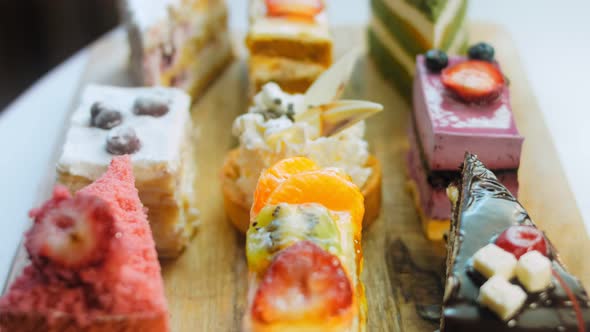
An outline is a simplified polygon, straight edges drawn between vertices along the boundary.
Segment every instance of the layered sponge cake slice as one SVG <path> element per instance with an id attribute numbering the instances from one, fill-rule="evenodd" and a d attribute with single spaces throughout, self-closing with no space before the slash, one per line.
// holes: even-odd
<path id="1" fill-rule="evenodd" d="M 196 99 L 205 89 L 231 61 L 233 57 L 227 22 L 228 13 L 225 0 L 120 0 L 122 16 L 127 26 L 131 54 L 130 68 L 138 84 L 150 86 L 157 85 L 177 87 L 183 89 Z"/>
<path id="2" fill-rule="evenodd" d="M 97 180 L 72 196 L 65 187 L 59 186 L 55 188 L 52 198 L 40 207 L 29 212 L 35 223 L 26 234 L 25 243 L 31 262 L 0 299 L 0 331 L 20 332 L 103 331 L 169 331 L 168 313 L 159 264 L 145 210 L 139 199 L 129 156 L 114 157 L 107 172 Z"/>
<path id="3" fill-rule="evenodd" d="M 246 40 L 250 55 L 249 65 L 250 87 L 252 97 L 265 83 L 274 82 L 280 85 L 283 90 L 290 93 L 304 93 L 320 74 L 332 64 L 332 38 L 329 28 L 326 12 L 326 1 L 322 0 L 249 0 L 249 12 L 250 25 Z"/>
<path id="4" fill-rule="evenodd" d="M 371 0 L 371 4 L 373 16 L 368 31 L 369 51 L 375 63 L 384 76 L 391 81 L 406 95 L 410 96 L 416 55 L 423 53 L 432 48 L 440 49 L 451 54 L 459 53 L 466 48 L 467 36 L 465 25 L 468 4 L 468 0 Z"/>
<path id="5" fill-rule="evenodd" d="M 137 186 L 141 200 L 148 209 L 148 214 L 158 252 L 161 257 L 175 257 L 180 254 L 194 233 L 199 220 L 194 185 L 197 170 L 193 145 L 192 123 L 190 117 L 190 97 L 180 89 L 159 87 L 145 88 L 129 88 L 95 85 L 90 85 L 84 89 L 80 103 L 72 115 L 63 150 L 57 164 L 58 182 L 75 191 L 97 179 L 106 169 L 114 155 L 129 154 L 132 162 Z"/>

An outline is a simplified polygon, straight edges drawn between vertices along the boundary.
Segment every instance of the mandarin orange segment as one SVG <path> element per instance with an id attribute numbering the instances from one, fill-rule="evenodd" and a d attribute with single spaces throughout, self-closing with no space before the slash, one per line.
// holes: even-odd
<path id="1" fill-rule="evenodd" d="M 272 204 L 287 203 L 291 204 L 316 203 L 323 205 L 330 210 L 340 212 L 348 212 L 352 216 L 352 220 L 355 226 L 355 233 L 360 234 L 362 227 L 362 223 L 364 212 L 364 198 L 357 186 L 351 182 L 348 176 L 339 171 L 331 169 L 322 169 L 294 174 L 278 185 L 268 198 L 265 204 Z"/>
<path id="2" fill-rule="evenodd" d="M 306 171 L 318 170 L 320 168 L 310 159 L 303 157 L 294 157 L 281 160 L 269 168 L 262 172 L 257 184 L 254 194 L 254 199 L 250 214 L 252 220 L 266 204 L 269 196 L 275 190 L 279 184 L 292 175 Z"/>

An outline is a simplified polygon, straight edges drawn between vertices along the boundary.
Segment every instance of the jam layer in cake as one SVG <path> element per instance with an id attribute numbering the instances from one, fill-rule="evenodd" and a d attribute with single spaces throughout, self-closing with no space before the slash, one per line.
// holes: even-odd
<path id="1" fill-rule="evenodd" d="M 514 197 L 474 155 L 466 154 L 460 182 L 454 187 L 449 188 L 449 196 L 453 202 L 453 213 L 448 248 L 446 284 L 441 324 L 441 331 L 516 331 L 520 332 L 539 331 L 588 331 L 590 327 L 590 311 L 588 295 L 578 280 L 567 271 L 560 261 L 556 250 L 542 232 L 537 229 L 527 212 Z"/>
<path id="2" fill-rule="evenodd" d="M 52 198 L 41 207 L 30 212 L 35 221 L 33 226 L 26 236 L 25 245 L 32 261 L 10 287 L 8 291 L 0 300 L 0 331 L 23 332 L 52 332 L 73 331 L 92 332 L 113 331 L 151 331 L 156 332 L 169 331 L 168 314 L 160 268 L 144 207 L 139 199 L 129 156 L 114 157 L 107 172 L 92 184 L 78 192 L 72 197 L 66 188 L 57 186 Z"/>
<path id="3" fill-rule="evenodd" d="M 516 126 L 512 112 L 508 88 L 505 84 L 494 99 L 483 102 L 466 102 L 460 99 L 446 88 L 441 79 L 441 72 L 428 69 L 423 54 L 417 57 L 413 97 L 414 119 L 419 141 L 422 147 L 427 164 L 431 170 L 455 170 L 461 161 L 466 150 L 477 154 L 492 170 L 519 168 L 521 150 L 523 139 Z M 465 63 L 468 59 L 460 57 L 449 57 L 447 70 L 461 63 Z"/>
<path id="4" fill-rule="evenodd" d="M 130 154 L 141 200 L 147 208 L 150 222 L 159 254 L 164 257 L 173 257 L 179 255 L 194 232 L 198 217 L 194 187 L 194 181 L 196 174 L 196 166 L 189 109 L 190 105 L 190 97 L 179 89 L 171 88 L 125 88 L 91 85 L 84 90 L 79 107 L 74 111 L 62 153 L 57 165 L 58 175 L 58 182 L 67 186 L 72 190 L 77 190 L 98 178 L 106 169 L 112 157 L 119 154 Z"/>

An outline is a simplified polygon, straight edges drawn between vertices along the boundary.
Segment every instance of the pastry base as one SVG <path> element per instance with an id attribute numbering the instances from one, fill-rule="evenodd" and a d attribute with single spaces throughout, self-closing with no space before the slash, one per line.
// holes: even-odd
<path id="1" fill-rule="evenodd" d="M 427 216 L 422 209 L 419 191 L 417 184 L 412 180 L 408 180 L 406 186 L 411 195 L 412 195 L 415 207 L 421 220 L 423 230 L 426 238 L 432 241 L 439 241 L 443 240 L 444 235 L 449 231 L 450 225 L 450 219 L 434 219 Z"/>
<path id="2" fill-rule="evenodd" d="M 238 150 L 234 149 L 227 154 L 222 171 L 222 187 L 224 198 L 224 203 L 226 214 L 235 227 L 242 233 L 246 233 L 249 227 L 250 221 L 250 207 L 247 203 L 247 200 L 237 186 L 235 182 L 239 175 L 239 169 L 236 164 Z M 380 213 L 382 197 L 382 172 L 380 162 L 372 155 L 368 159 L 367 166 L 372 168 L 372 172 L 361 191 L 364 197 L 365 211 L 363 222 L 363 230 L 377 219 Z"/>

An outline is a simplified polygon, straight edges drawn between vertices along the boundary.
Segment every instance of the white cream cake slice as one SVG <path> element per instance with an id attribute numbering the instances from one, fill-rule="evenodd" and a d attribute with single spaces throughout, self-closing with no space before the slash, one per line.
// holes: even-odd
<path id="1" fill-rule="evenodd" d="M 227 21 L 228 11 L 224 0 L 120 0 L 121 15 L 127 26 L 130 49 L 130 69 L 138 84 L 151 86 L 157 85 L 178 87 L 186 91 L 195 98 L 202 94 L 204 90 L 232 60 L 233 56 Z"/>
<path id="2" fill-rule="evenodd" d="M 181 253 L 193 234 L 199 218 L 194 187 L 196 168 L 190 112 L 191 98 L 184 92 L 176 88 L 155 87 L 151 88 L 128 88 L 94 85 L 90 85 L 84 89 L 79 105 L 73 113 L 63 150 L 57 165 L 58 181 L 73 190 L 77 190 L 97 179 L 107 168 L 113 156 L 123 154 L 130 154 L 141 202 L 148 208 L 148 216 L 158 252 L 161 257 L 174 257 Z"/>

